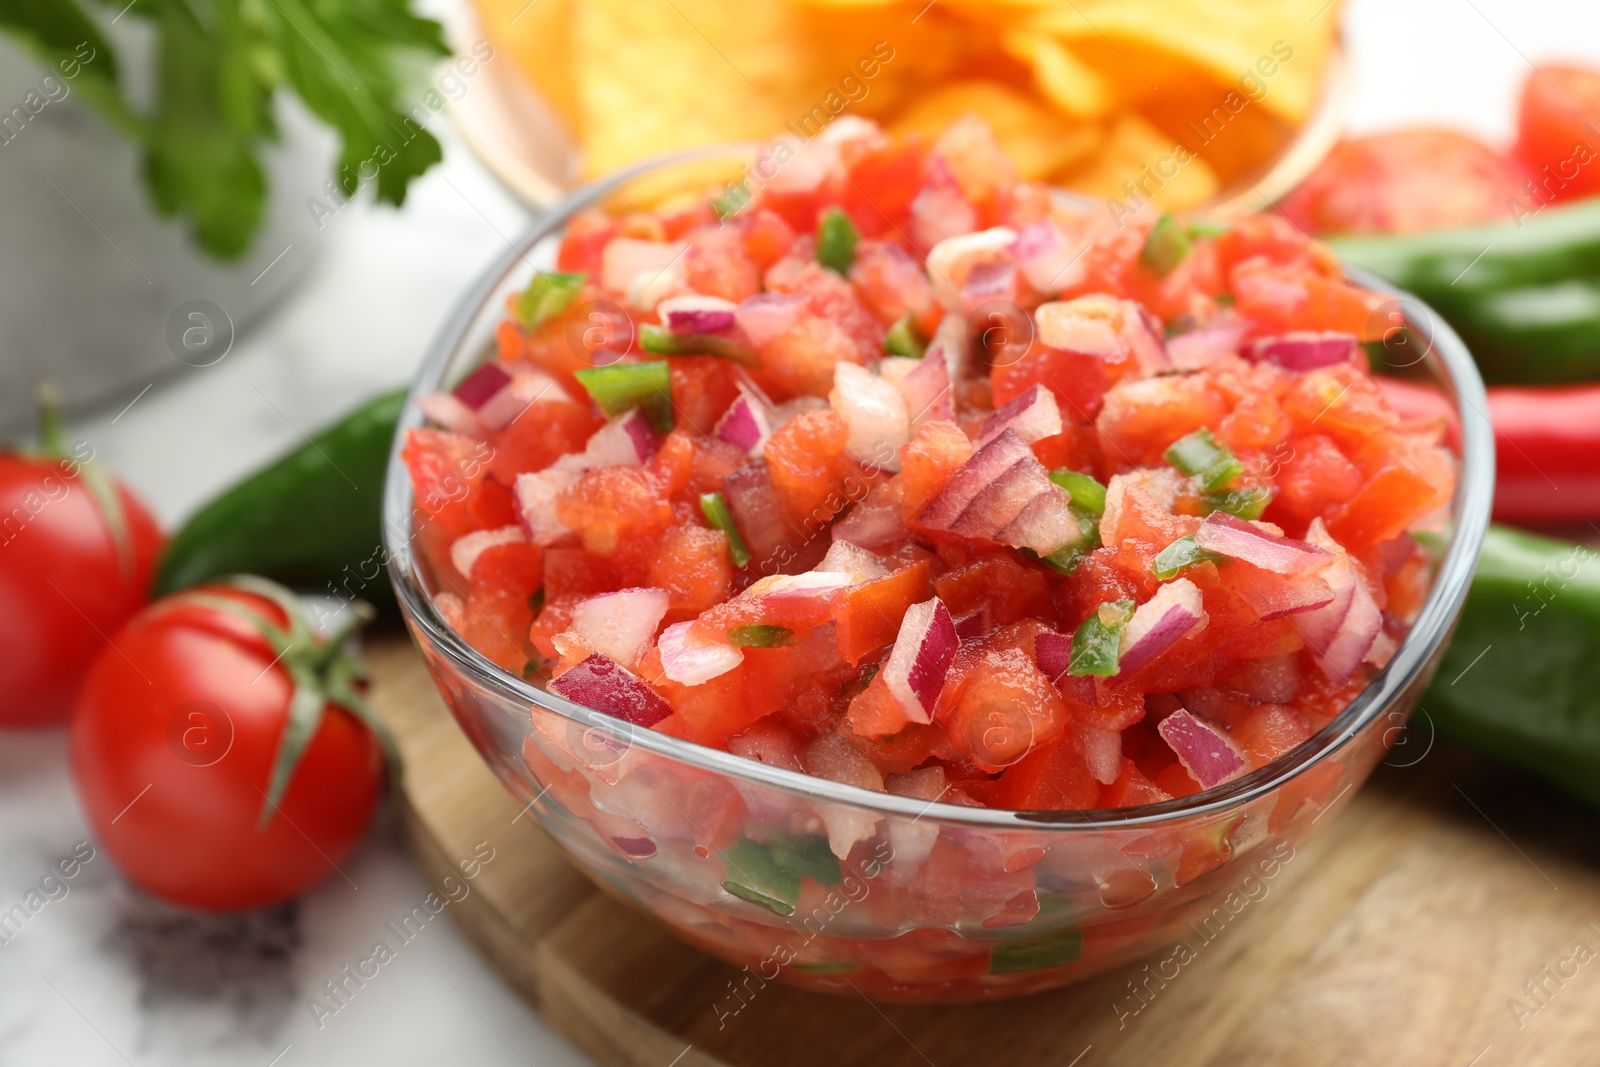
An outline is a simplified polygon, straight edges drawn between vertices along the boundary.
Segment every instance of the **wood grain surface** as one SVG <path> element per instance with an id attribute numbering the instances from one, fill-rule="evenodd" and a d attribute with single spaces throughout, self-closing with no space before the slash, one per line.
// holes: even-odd
<path id="1" fill-rule="evenodd" d="M 727 1067 L 873 1064 L 877 1067 L 1084 1067 L 1161 1064 L 1165 1067 L 1340 1067 L 1371 1064 L 1413 1067 L 1573 1067 L 1600 1064 L 1600 837 L 1594 812 L 1482 758 L 1434 739 L 1425 714 L 1348 809 L 1298 852 L 1258 897 L 1168 980 L 1141 964 L 1070 988 L 1029 998 L 963 1007 L 882 1005 L 767 985 L 720 1025 L 713 1004 L 727 1005 L 733 969 L 681 944 L 662 925 L 603 894 L 572 867 L 479 758 L 446 710 L 411 644 L 395 635 L 371 646 L 375 702 L 396 733 L 406 761 L 405 822 L 417 862 L 437 882 L 485 840 L 497 850 L 467 898 L 449 910 L 456 922 L 553 1027 L 605 1067 Z"/>

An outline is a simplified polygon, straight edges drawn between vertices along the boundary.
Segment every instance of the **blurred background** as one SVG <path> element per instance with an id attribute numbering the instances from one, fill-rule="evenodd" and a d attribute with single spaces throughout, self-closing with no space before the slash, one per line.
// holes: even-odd
<path id="1" fill-rule="evenodd" d="M 938 129 L 968 109 L 988 117 L 1025 172 L 1106 200 L 1145 196 L 1170 209 L 1260 210 L 1288 195 L 1344 138 L 1423 124 L 1461 131 L 1504 153 L 1516 139 L 1519 95 L 1535 64 L 1561 60 L 1600 68 L 1600 9 L 1578 0 L 1366 0 L 1221 4 L 942 0 L 922 4 L 541 0 L 369 0 L 87 3 L 71 10 L 50 0 L 0 0 L 0 435 L 21 443 L 33 435 L 36 386 L 51 380 L 64 398 L 71 442 L 82 442 L 171 529 L 225 486 L 377 393 L 402 385 L 475 276 L 571 183 L 683 144 L 761 137 L 851 111 L 900 129 Z M 227 919 L 200 918 L 155 904 L 126 885 L 106 858 L 90 864 L 15 943 L 0 944 L 0 1063 L 584 1063 L 497 979 L 451 925 L 436 924 L 335 1020 L 315 1020 L 306 999 L 429 890 L 384 826 L 344 869 L 289 906 Z M 54 860 L 88 837 L 67 772 L 60 730 L 0 732 L 0 902 L 20 898 Z M 1514 217 L 1521 176 L 1495 186 L 1453 221 Z M 1147 176 L 1185 139 L 1197 149 L 1155 182 Z"/>

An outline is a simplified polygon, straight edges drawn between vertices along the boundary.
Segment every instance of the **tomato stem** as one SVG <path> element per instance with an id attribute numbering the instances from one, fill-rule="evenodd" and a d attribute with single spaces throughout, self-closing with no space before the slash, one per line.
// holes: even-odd
<path id="1" fill-rule="evenodd" d="M 35 400 L 38 412 L 40 430 L 39 434 L 42 451 L 52 457 L 62 457 L 66 455 L 64 424 L 61 413 L 61 397 L 59 389 L 50 381 L 39 383 L 35 391 Z"/>

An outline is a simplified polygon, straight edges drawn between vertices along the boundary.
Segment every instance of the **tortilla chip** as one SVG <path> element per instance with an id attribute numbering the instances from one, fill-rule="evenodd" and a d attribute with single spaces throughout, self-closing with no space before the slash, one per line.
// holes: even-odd
<path id="1" fill-rule="evenodd" d="M 933 139 L 964 114 L 972 113 L 986 121 L 1024 179 L 1039 180 L 1081 163 L 1104 141 L 1103 131 L 1098 126 L 1073 123 L 1022 92 L 995 81 L 973 79 L 946 84 L 923 95 L 889 125 L 893 133 L 920 132 Z"/>
<path id="2" fill-rule="evenodd" d="M 1044 98 L 1067 115 L 1082 121 L 1094 121 L 1102 119 L 1118 106 L 1119 90 L 1115 84 L 1082 60 L 1053 36 L 1024 30 L 1005 32 L 1002 41 L 1008 52 L 1032 65 L 1035 85 Z"/>
<path id="3" fill-rule="evenodd" d="M 1052 34 L 1074 45 L 1097 40 L 1116 49 L 1142 47 L 1192 61 L 1225 85 L 1236 85 L 1249 76 L 1266 81 L 1268 92 L 1260 99 L 1261 105 L 1291 123 L 1303 122 L 1315 106 L 1326 58 L 1337 23 L 1337 4 L 1323 11 L 1325 0 L 1075 0 L 1070 6 L 1020 4 L 1033 9 L 1018 19 L 1018 27 Z M 1161 92 L 1159 72 L 1144 70 L 1141 76 L 1150 78 Z"/>
<path id="4" fill-rule="evenodd" d="M 1132 111 L 1118 118 L 1105 145 L 1086 166 L 1059 178 L 1066 187 L 1092 196 L 1118 199 L 1131 208 L 1138 208 L 1143 201 L 1151 201 L 1162 210 L 1190 210 L 1215 195 L 1220 187 L 1216 174 L 1205 160 Z"/>
<path id="5" fill-rule="evenodd" d="M 578 120 L 569 33 L 573 0 L 481 0 L 477 0 L 477 8 L 486 36 L 493 47 L 508 54 L 516 67 L 554 108 L 571 129 L 576 129 Z"/>
<path id="6" fill-rule="evenodd" d="M 948 76 L 969 55 L 971 29 L 934 10 L 912 25 L 898 8 L 843 17 L 838 12 L 801 4 L 739 0 L 575 0 L 572 39 L 584 171 L 601 174 L 631 161 L 683 147 L 726 141 L 769 138 L 785 130 L 808 139 L 842 112 L 879 115 L 928 83 Z"/>

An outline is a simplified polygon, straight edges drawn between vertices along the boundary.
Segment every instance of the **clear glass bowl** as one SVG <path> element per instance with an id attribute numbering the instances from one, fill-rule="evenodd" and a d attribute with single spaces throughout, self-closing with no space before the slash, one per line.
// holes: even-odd
<path id="1" fill-rule="evenodd" d="M 396 458 L 389 467 L 385 504 L 387 564 L 404 616 L 452 713 L 494 772 L 580 867 L 602 887 L 657 917 L 691 944 L 749 971 L 744 984 L 783 980 L 820 990 L 906 1001 L 958 1001 L 1026 993 L 1061 985 L 1170 947 L 1196 931 L 1209 938 L 1295 858 L 1297 846 L 1349 799 L 1396 737 L 1433 673 L 1467 592 L 1490 511 L 1494 458 L 1482 383 L 1461 341 L 1413 298 L 1394 292 L 1394 343 L 1385 350 L 1407 374 L 1431 382 L 1460 409 L 1460 475 L 1434 586 L 1417 620 L 1384 671 L 1319 734 L 1265 768 L 1198 795 L 1140 808 L 1083 812 L 1021 812 L 953 806 L 876 793 L 753 762 L 618 721 L 565 700 L 497 667 L 463 641 L 437 613 L 412 548 L 412 496 L 406 470 Z M 536 267 L 552 267 L 558 236 L 575 211 L 699 187 L 750 150 L 724 147 L 652 162 L 577 191 L 542 217 L 467 294 L 423 364 L 412 398 L 451 384 L 488 352 L 508 294 L 524 287 Z M 830 831 L 836 840 L 860 839 L 841 861 L 829 850 Z M 423 420 L 414 402 L 401 417 L 399 437 Z M 1393 291 L 1373 278 L 1357 278 L 1373 289 Z"/>

